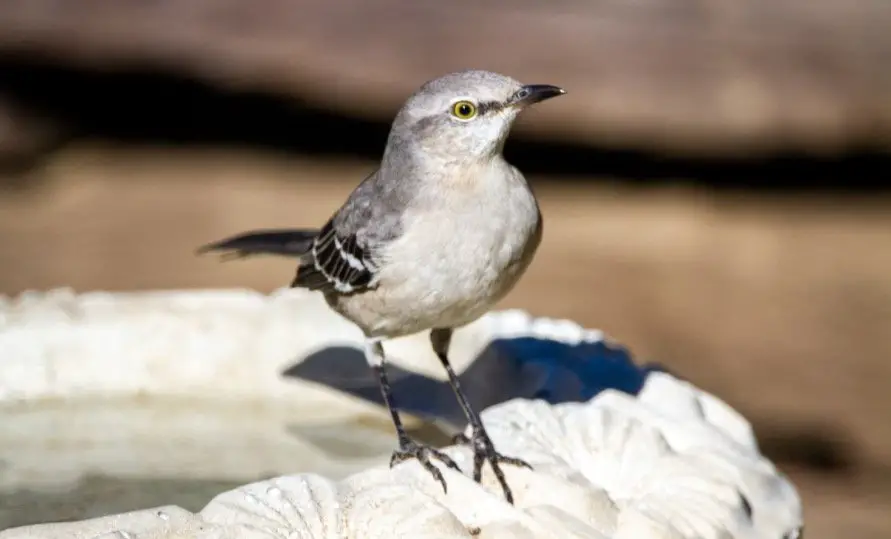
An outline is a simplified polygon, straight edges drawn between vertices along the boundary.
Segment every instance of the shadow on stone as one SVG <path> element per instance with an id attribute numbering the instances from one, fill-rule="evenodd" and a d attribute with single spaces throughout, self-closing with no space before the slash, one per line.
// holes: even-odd
<path id="1" fill-rule="evenodd" d="M 567 402 L 585 402 L 605 389 L 613 389 L 636 395 L 643 386 L 646 376 L 658 367 L 635 365 L 627 351 L 601 342 L 574 344 L 529 337 L 496 340 L 490 343 L 459 377 L 463 387 L 475 409 L 480 410 L 515 398 L 540 399 L 552 404 Z M 360 349 L 338 345 L 316 352 L 284 371 L 282 375 L 321 384 L 383 406 L 377 380 L 371 372 Z M 432 421 L 444 422 L 456 428 L 463 428 L 465 418 L 448 383 L 408 371 L 391 364 L 388 368 L 396 401 L 400 409 Z"/>

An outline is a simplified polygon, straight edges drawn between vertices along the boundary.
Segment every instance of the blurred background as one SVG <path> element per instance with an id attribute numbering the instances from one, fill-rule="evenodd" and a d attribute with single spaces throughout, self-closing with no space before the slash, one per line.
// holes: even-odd
<path id="1" fill-rule="evenodd" d="M 544 243 L 526 278 L 502 304 L 603 329 L 642 360 L 654 360 L 729 402 L 753 422 L 763 449 L 801 489 L 809 539 L 891 537 L 891 178 L 891 3 L 878 0 L 672 0 L 590 1 L 452 0 L 446 3 L 399 0 L 191 0 L 6 0 L 0 3 L 0 294 L 65 286 L 79 291 L 238 287 L 270 291 L 290 282 L 294 264 L 273 259 L 226 263 L 193 255 L 196 246 L 249 228 L 320 225 L 368 172 L 382 152 L 391 119 L 405 97 L 427 79 L 468 67 L 497 70 L 526 82 L 558 84 L 570 93 L 523 116 L 505 150 L 509 159 L 526 172 L 540 197 L 546 224 Z"/>

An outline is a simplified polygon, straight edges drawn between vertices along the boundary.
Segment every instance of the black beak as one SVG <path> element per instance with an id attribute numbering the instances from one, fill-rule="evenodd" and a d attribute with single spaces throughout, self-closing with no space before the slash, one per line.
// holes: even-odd
<path id="1" fill-rule="evenodd" d="M 526 106 L 540 102 L 566 93 L 566 91 L 559 87 L 551 85 L 537 84 L 523 86 L 514 96 L 511 104 L 515 106 Z"/>

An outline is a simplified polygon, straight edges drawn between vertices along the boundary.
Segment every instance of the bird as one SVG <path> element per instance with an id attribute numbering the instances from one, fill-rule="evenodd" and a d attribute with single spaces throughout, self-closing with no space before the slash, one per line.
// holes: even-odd
<path id="1" fill-rule="evenodd" d="M 447 492 L 447 484 L 433 460 L 460 472 L 455 462 L 440 449 L 414 441 L 406 434 L 387 375 L 383 341 L 429 331 L 429 343 L 445 370 L 454 393 L 468 421 L 470 434 L 455 437 L 473 450 L 473 480 L 481 483 L 483 463 L 488 462 L 508 503 L 515 503 L 501 464 L 532 468 L 525 461 L 498 453 L 478 414 L 471 406 L 449 361 L 449 349 L 454 331 L 480 318 L 510 291 L 525 272 L 542 240 L 543 220 L 537 199 L 523 174 L 503 157 L 503 148 L 516 118 L 532 105 L 567 93 L 563 88 L 548 84 L 524 84 L 506 75 L 481 69 L 456 71 L 428 81 L 411 94 L 394 118 L 379 166 L 354 189 L 345 202 L 320 229 L 257 229 L 199 247 L 198 253 L 220 252 L 225 257 L 241 258 L 264 254 L 298 258 L 296 274 L 289 286 L 321 292 L 330 308 L 360 328 L 364 336 L 364 356 L 378 379 L 381 393 L 395 428 L 399 446 L 392 454 L 390 466 L 415 458 Z"/>

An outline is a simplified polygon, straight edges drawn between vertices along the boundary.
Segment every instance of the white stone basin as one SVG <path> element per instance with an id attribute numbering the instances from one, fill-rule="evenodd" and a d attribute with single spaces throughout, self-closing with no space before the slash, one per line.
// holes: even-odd
<path id="1" fill-rule="evenodd" d="M 92 503 L 94 494 L 81 487 L 96 475 L 131 481 L 77 516 L 88 520 L 29 525 L 0 532 L 0 538 L 443 538 L 798 538 L 802 524 L 801 502 L 793 486 L 760 454 L 748 422 L 723 402 L 663 372 L 641 375 L 641 386 L 627 393 L 610 388 L 583 399 L 591 374 L 578 383 L 570 374 L 602 345 L 602 335 L 565 321 L 536 319 L 517 311 L 494 312 L 456 334 L 452 352 L 457 371 L 467 371 L 478 401 L 493 404 L 481 414 L 499 451 L 528 460 L 535 470 L 504 467 L 518 503 L 509 506 L 489 473 L 479 486 L 466 476 L 444 468 L 448 493 L 414 462 L 388 468 L 395 439 L 387 414 L 373 401 L 373 380 L 359 373 L 353 357 L 318 356 L 336 347 L 358 347 L 359 331 L 327 309 L 318 294 L 286 289 L 268 296 L 249 291 L 178 291 L 123 294 L 93 293 L 78 295 L 62 290 L 0 300 L 0 529 L 52 494 L 77 507 Z M 391 363 L 407 370 L 395 377 L 408 408 L 448 429 L 462 424 L 442 392 L 444 376 L 424 334 L 385 344 Z M 527 336 L 571 350 L 555 360 L 512 339 Z M 144 496 L 152 479 L 181 481 L 158 497 Z M 463 446 L 445 449 L 468 474 L 471 458 Z M 435 428 L 417 435 L 444 438 Z M 50 520 L 67 520 L 64 510 Z"/>

